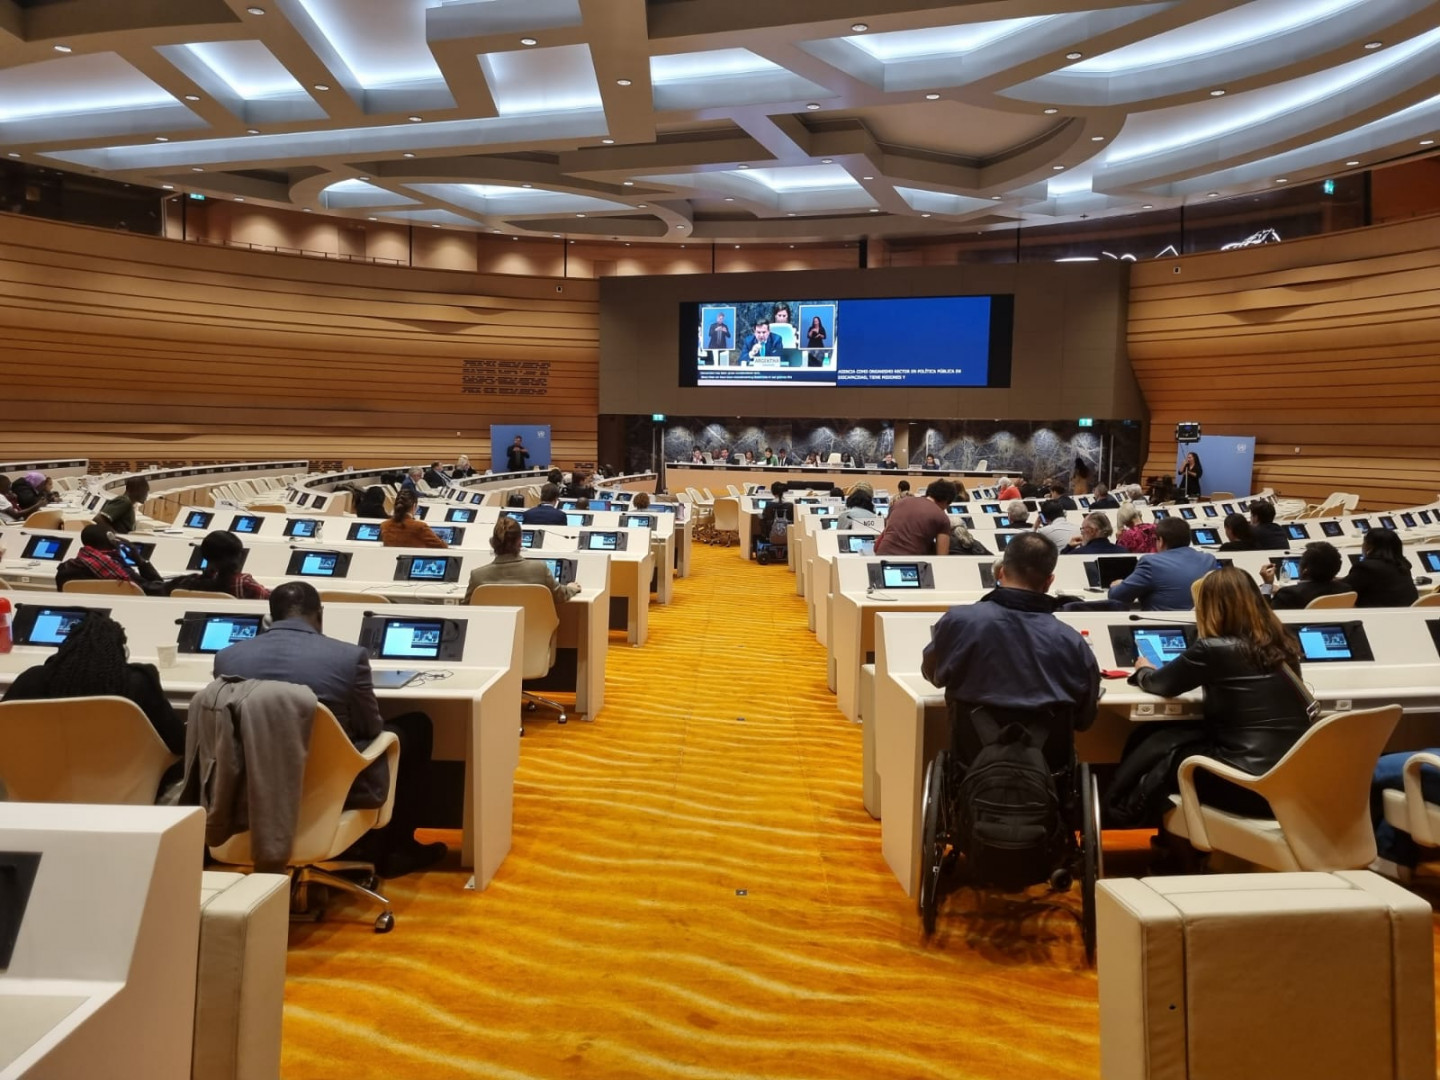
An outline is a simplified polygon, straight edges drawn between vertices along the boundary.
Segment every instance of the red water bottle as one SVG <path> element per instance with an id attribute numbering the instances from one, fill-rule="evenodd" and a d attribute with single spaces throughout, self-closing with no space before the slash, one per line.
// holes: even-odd
<path id="1" fill-rule="evenodd" d="M 10 624 L 12 607 L 8 597 L 0 596 L 0 653 L 9 653 L 12 648 L 12 641 Z"/>

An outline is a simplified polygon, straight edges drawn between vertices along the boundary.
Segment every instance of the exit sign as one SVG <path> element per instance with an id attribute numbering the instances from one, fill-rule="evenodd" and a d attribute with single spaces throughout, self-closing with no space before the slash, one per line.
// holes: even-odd
<path id="1" fill-rule="evenodd" d="M 652 415 L 652 422 L 664 422 L 666 419 L 666 415 L 664 414 L 657 413 Z"/>
<path id="2" fill-rule="evenodd" d="M 1078 419 L 1078 426 L 1082 428 L 1091 428 L 1094 424 L 1093 418 L 1082 418 L 1084 417 Z"/>

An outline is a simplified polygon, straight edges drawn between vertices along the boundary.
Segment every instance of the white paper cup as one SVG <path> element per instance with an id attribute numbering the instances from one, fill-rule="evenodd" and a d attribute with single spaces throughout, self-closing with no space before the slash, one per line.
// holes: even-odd
<path id="1" fill-rule="evenodd" d="M 157 645 L 158 666 L 161 668 L 168 668 L 172 667 L 176 664 L 177 656 L 177 645 L 172 644 L 168 645 Z"/>

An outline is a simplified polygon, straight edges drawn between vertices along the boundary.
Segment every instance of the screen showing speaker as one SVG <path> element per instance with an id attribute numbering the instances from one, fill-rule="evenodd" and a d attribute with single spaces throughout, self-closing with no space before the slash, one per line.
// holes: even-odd
<path id="1" fill-rule="evenodd" d="M 1008 387 L 1010 383 L 1014 296 L 1000 295 L 803 300 L 721 301 L 680 305 L 680 386 L 767 384 L 874 387 Z"/>

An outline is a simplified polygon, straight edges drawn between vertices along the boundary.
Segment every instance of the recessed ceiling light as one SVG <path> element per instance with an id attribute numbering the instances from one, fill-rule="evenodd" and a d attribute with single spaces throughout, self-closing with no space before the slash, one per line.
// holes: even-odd
<path id="1" fill-rule="evenodd" d="M 688 226 L 684 224 L 681 224 L 677 227 L 683 230 L 687 228 Z"/>
<path id="2" fill-rule="evenodd" d="M 530 183 L 522 183 L 522 188 L 530 189 L 534 186 Z"/>
<path id="3" fill-rule="evenodd" d="M 1091 142 L 1100 142 L 1105 140 L 1105 136 L 1101 135 L 1093 136 L 1091 138 Z"/>
<path id="4" fill-rule="evenodd" d="M 1083 58 L 1083 53 L 1077 51 L 1073 51 L 1066 54 L 1066 59 L 1070 61 L 1076 61 Z"/>
<path id="5" fill-rule="evenodd" d="M 199 95 L 192 94 L 184 95 L 184 100 L 192 102 L 197 102 L 201 99 Z"/>
<path id="6" fill-rule="evenodd" d="M 313 88 L 317 91 L 325 92 L 330 90 L 332 88 L 327 84 L 314 84 Z"/>
<path id="7" fill-rule="evenodd" d="M 605 145 L 612 145 L 616 142 L 613 138 L 604 138 L 600 141 Z"/>
<path id="8" fill-rule="evenodd" d="M 878 213 L 880 212 L 879 208 L 872 208 L 868 209 L 870 213 Z"/>
<path id="9" fill-rule="evenodd" d="M 925 94 L 925 99 L 933 101 L 939 99 L 941 95 L 938 93 L 933 92 Z"/>
<path id="10" fill-rule="evenodd" d="M 1281 184 L 1288 183 L 1288 178 L 1283 177 L 1279 178 L 1275 178 L 1275 182 Z"/>
<path id="11" fill-rule="evenodd" d="M 22 155 L 16 152 L 10 152 L 6 155 L 10 158 L 18 158 Z"/>
<path id="12" fill-rule="evenodd" d="M 736 200 L 732 197 L 726 197 L 725 196 L 724 201 L 730 202 L 734 202 Z"/>
<path id="13" fill-rule="evenodd" d="M 794 244 L 790 244 L 789 247 L 790 249 L 794 249 L 795 245 Z"/>
<path id="14" fill-rule="evenodd" d="M 1430 139 L 1420 141 L 1419 145 L 1424 146 L 1429 146 L 1434 145 L 1435 141 L 1436 140 Z"/>
<path id="15" fill-rule="evenodd" d="M 733 246 L 736 250 L 740 249 L 741 245 L 737 244 Z"/>
<path id="16" fill-rule="evenodd" d="M 1207 192 L 1207 197 L 1214 198 L 1219 197 L 1220 193 L 1217 191 Z"/>
<path id="17" fill-rule="evenodd" d="M 1364 48 L 1366 50 L 1372 51 L 1383 47 L 1384 42 L 1377 40 L 1365 43 Z"/>
<path id="18" fill-rule="evenodd" d="M 820 103 L 812 102 L 805 105 L 806 109 L 811 111 L 815 111 L 820 109 L 821 107 Z"/>
<path id="19" fill-rule="evenodd" d="M 418 115 L 410 115 L 407 119 L 411 122 L 423 122 L 423 117 Z"/>
<path id="20" fill-rule="evenodd" d="M 204 171 L 203 167 L 191 167 L 191 171 L 197 172 L 202 172 Z"/>
<path id="21" fill-rule="evenodd" d="M 616 80 L 618 86 L 627 87 L 632 85 L 632 80 L 626 78 L 622 78 Z"/>
<path id="22" fill-rule="evenodd" d="M 580 218 L 585 218 L 587 214 L 583 213 L 576 213 L 575 217 Z"/>
<path id="23" fill-rule="evenodd" d="M 438 224 L 432 224 L 432 228 L 440 228 L 442 227 Z"/>
<path id="24" fill-rule="evenodd" d="M 538 43 L 537 39 L 530 37 L 520 38 L 521 45 L 529 47 L 537 45 Z"/>
<path id="25" fill-rule="evenodd" d="M 416 155 L 412 152 L 405 152 L 402 156 L 408 159 L 413 159 Z"/>
<path id="26" fill-rule="evenodd" d="M 378 217 L 369 217 L 368 220 L 373 222 L 374 221 L 378 221 Z"/>
<path id="27" fill-rule="evenodd" d="M 552 234 L 552 238 L 562 238 L 561 234 Z"/>
<path id="28" fill-rule="evenodd" d="M 247 134 L 252 136 L 260 134 L 259 129 L 247 129 Z"/>
<path id="29" fill-rule="evenodd" d="M 1210 97 L 1218 97 L 1225 96 L 1227 92 L 1224 88 L 1217 88 L 1210 91 Z"/>
<path id="30" fill-rule="evenodd" d="M 996 196 L 991 196 L 991 201 L 1002 201 L 1003 196 L 999 195 L 994 195 Z"/>
<path id="31" fill-rule="evenodd" d="M 1153 204 L 1143 204 L 1141 209 L 1148 210 L 1153 209 Z"/>
<path id="32" fill-rule="evenodd" d="M 796 212 L 787 212 L 787 216 L 792 217 L 796 216 Z"/>
<path id="33" fill-rule="evenodd" d="M 869 30 L 868 24 L 862 22 L 858 22 L 851 25 L 851 31 L 855 33 L 863 33 Z"/>
<path id="34" fill-rule="evenodd" d="M 168 137 L 160 136 L 155 137 L 155 141 L 160 142 L 166 142 L 170 141 Z"/>
<path id="35" fill-rule="evenodd" d="M 263 15 L 266 13 L 265 9 L 257 6 L 252 6 L 247 8 L 248 13 L 254 15 Z"/>
<path id="36" fill-rule="evenodd" d="M 634 181 L 627 180 L 622 182 L 622 186 L 634 186 Z"/>
<path id="37" fill-rule="evenodd" d="M 1347 167 L 1359 166 L 1362 163 L 1358 160 L 1350 160 L 1345 163 Z"/>
<path id="38" fill-rule="evenodd" d="M 246 200 L 242 197 L 235 197 L 234 201 L 239 202 L 245 202 Z"/>
<path id="39" fill-rule="evenodd" d="M 643 209 L 644 208 L 648 208 L 648 204 L 636 204 L 636 207 L 639 208 Z"/>
<path id="40" fill-rule="evenodd" d="M 1066 166 L 1062 164 L 1057 164 L 1052 166 L 1052 171 L 1060 171 L 1064 170 Z"/>
<path id="41" fill-rule="evenodd" d="M 302 212 L 306 213 L 310 213 L 313 211 L 309 208 L 302 208 Z"/>
<path id="42" fill-rule="evenodd" d="M 928 218 L 932 216 L 930 212 L 926 212 L 919 215 L 923 218 Z"/>
<path id="43" fill-rule="evenodd" d="M 751 166 L 747 164 L 742 163 L 737 165 L 737 169 L 744 170 L 749 169 Z"/>
<path id="44" fill-rule="evenodd" d="M 71 46 L 60 44 L 53 45 L 54 51 L 67 54 L 73 51 Z"/>
<path id="45" fill-rule="evenodd" d="M 174 185 L 169 184 L 165 184 L 161 186 L 163 190 L 174 190 Z"/>
<path id="46" fill-rule="evenodd" d="M 372 178 L 368 176 L 362 176 L 357 179 L 363 182 L 369 182 Z"/>
<path id="47" fill-rule="evenodd" d="M 867 181 L 872 181 L 875 179 L 873 175 L 866 175 L 862 177 L 862 180 Z"/>
<path id="48" fill-rule="evenodd" d="M 1044 108 L 1043 113 L 1046 115 L 1054 115 L 1058 113 L 1059 109 L 1054 107 Z"/>

